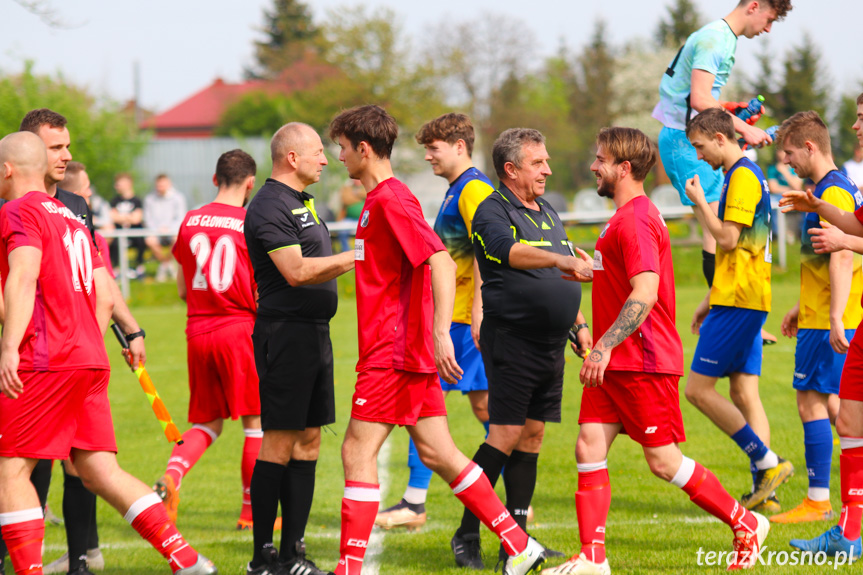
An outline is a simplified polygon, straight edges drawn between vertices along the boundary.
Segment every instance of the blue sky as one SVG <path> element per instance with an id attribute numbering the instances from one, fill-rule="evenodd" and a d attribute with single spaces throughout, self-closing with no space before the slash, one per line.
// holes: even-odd
<path id="1" fill-rule="evenodd" d="M 262 10 L 271 0 L 151 0 L 145 3 L 120 1 L 80 0 L 73 3 L 54 0 L 58 17 L 70 26 L 66 29 L 52 29 L 15 3 L 7 0 L 0 24 L 0 72 L 19 72 L 25 60 L 35 60 L 37 72 L 52 73 L 60 70 L 70 80 L 119 101 L 133 96 L 133 61 L 140 64 L 142 104 L 162 111 L 210 83 L 216 75 L 233 82 L 241 79 L 243 66 L 251 61 L 253 40 L 259 37 L 256 28 L 262 24 Z M 424 24 L 444 19 L 473 20 L 493 10 L 523 21 L 539 40 L 539 54 L 552 54 L 563 40 L 571 49 L 578 49 L 587 41 L 597 17 L 609 23 L 610 42 L 617 45 L 633 37 L 649 37 L 665 12 L 666 2 L 658 0 L 605 0 L 601 2 L 546 0 L 437 0 L 433 2 L 407 2 L 395 0 L 363 0 L 367 7 L 387 6 L 396 10 L 410 35 L 421 37 Z M 797 5 L 785 22 L 777 23 L 768 40 L 778 59 L 806 33 L 810 33 L 821 48 L 831 82 L 837 92 L 854 91 L 863 84 L 863 0 L 794 0 Z M 738 47 L 738 72 L 755 72 L 755 59 L 763 39 L 742 40 Z M 734 0 L 694 0 L 707 20 L 722 18 L 734 5 Z M 325 17 L 326 10 L 357 3 L 350 0 L 309 0 L 316 19 Z"/>

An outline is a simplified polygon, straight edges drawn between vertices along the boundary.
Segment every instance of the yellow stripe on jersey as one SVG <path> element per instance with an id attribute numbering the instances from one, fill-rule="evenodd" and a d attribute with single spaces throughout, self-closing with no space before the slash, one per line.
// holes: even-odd
<path id="1" fill-rule="evenodd" d="M 829 270 L 830 254 L 815 254 L 807 233 L 801 248 L 801 281 L 800 312 L 797 325 L 802 329 L 830 329 L 830 310 L 831 286 Z M 861 271 L 861 255 L 854 254 L 850 294 L 843 315 L 843 324 L 845 329 L 856 329 L 863 318 L 863 309 L 860 304 L 863 293 L 863 271 Z M 845 211 L 854 212 L 856 207 L 852 193 L 838 186 L 831 186 L 822 193 L 821 199 Z"/>
<path id="2" fill-rule="evenodd" d="M 467 229 L 469 238 L 472 233 L 472 221 L 479 204 L 489 196 L 494 190 L 491 186 L 480 180 L 475 179 L 467 183 L 462 190 L 458 204 L 458 208 Z"/>

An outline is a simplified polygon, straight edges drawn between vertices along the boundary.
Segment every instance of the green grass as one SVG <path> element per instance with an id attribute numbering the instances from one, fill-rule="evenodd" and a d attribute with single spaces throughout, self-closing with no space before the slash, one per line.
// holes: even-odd
<path id="1" fill-rule="evenodd" d="M 730 550 L 731 536 L 727 527 L 711 519 L 676 488 L 651 476 L 638 445 L 622 435 L 616 442 L 609 458 L 613 497 L 606 541 L 614 573 L 721 573 L 722 569 L 696 566 L 696 550 Z M 240 423 L 232 422 L 184 481 L 178 526 L 190 542 L 215 562 L 223 574 L 240 575 L 251 555 L 252 533 L 233 530 L 240 508 L 240 455 L 243 437 Z M 306 537 L 310 554 L 320 567 L 333 568 L 338 557 L 340 506 L 343 485 L 339 451 L 350 408 L 356 357 L 356 319 L 351 281 L 340 281 L 340 309 L 332 324 L 338 422 L 323 434 L 315 500 Z M 577 485 L 573 452 L 581 390 L 577 377 L 580 361 L 568 351 L 562 424 L 549 425 L 539 465 L 538 485 L 533 503 L 538 521 L 530 531 L 549 546 L 572 554 L 579 546 L 573 495 Z M 173 286 L 133 283 L 132 310 L 147 333 L 148 371 L 173 416 L 183 431 L 188 399 L 184 337 L 185 309 L 177 299 Z M 106 340 L 113 369 L 110 390 L 121 465 L 148 484 L 161 475 L 171 451 L 135 378 L 122 363 L 116 343 L 110 335 Z M 434 478 L 429 495 L 429 520 L 422 533 L 387 532 L 383 539 L 379 573 L 391 575 L 464 574 L 453 562 L 448 542 L 461 516 L 461 507 L 442 480 Z M 798 474 L 778 492 L 786 509 L 800 502 L 807 489 L 801 428 L 791 385 L 795 342 L 783 338 L 778 345 L 766 349 L 761 390 L 766 409 L 771 419 L 774 449 L 797 465 Z M 748 460 L 727 437 L 684 400 L 681 405 L 688 438 L 683 452 L 713 470 L 733 496 L 738 496 L 749 489 Z M 143 575 L 169 572 L 164 560 L 143 542 L 115 511 L 99 501 L 98 517 L 107 575 Z M 678 322 L 688 365 L 697 340 L 688 330 L 693 309 L 704 294 L 699 248 L 676 248 L 674 253 L 678 283 Z M 470 456 L 482 440 L 482 432 L 463 397 L 452 394 L 447 398 L 452 433 L 461 449 Z M 383 495 L 386 506 L 398 500 L 407 481 L 406 460 L 407 434 L 398 428 L 390 439 L 389 487 Z M 798 296 L 796 263 L 774 282 L 773 310 L 765 327 L 777 335 L 781 318 Z M 768 541 L 769 549 L 786 550 L 789 537 L 813 537 L 829 527 L 829 522 L 799 526 L 774 526 Z M 66 548 L 63 527 L 47 527 L 45 562 L 53 560 Z M 50 505 L 58 515 L 61 509 L 62 475 L 56 466 Z M 485 531 L 482 544 L 490 571 L 497 555 L 497 541 Z M 829 567 L 773 568 L 771 573 L 828 571 Z M 838 456 L 834 456 L 833 483 L 834 505 L 838 510 Z M 584 301 L 590 302 L 588 286 Z"/>

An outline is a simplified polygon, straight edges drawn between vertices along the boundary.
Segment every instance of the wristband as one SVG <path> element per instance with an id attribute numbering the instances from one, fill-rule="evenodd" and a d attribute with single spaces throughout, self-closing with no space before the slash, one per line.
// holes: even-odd
<path id="1" fill-rule="evenodd" d="M 585 323 L 583 323 L 575 326 L 575 328 L 574 328 L 576 332 L 580 331 L 582 329 L 588 329 L 589 331 L 589 324 Z"/>
<path id="2" fill-rule="evenodd" d="M 144 329 L 141 329 L 140 331 L 125 335 L 127 342 L 130 342 L 135 339 L 140 337 L 143 338 L 146 336 Z"/>

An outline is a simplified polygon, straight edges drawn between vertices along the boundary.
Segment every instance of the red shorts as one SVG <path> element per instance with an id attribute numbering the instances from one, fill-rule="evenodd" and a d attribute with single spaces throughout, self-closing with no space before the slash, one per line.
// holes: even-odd
<path id="1" fill-rule="evenodd" d="M 260 394 L 251 336 L 254 326 L 254 320 L 226 326 L 217 330 L 196 335 L 188 339 L 188 362 L 190 397 L 188 421 L 192 423 L 205 423 L 220 419 L 235 419 L 248 415 L 260 415 Z"/>
<path id="2" fill-rule="evenodd" d="M 39 459 L 67 459 L 76 436 L 79 418 L 88 419 L 84 417 L 85 403 L 93 390 L 101 383 L 106 391 L 109 374 L 109 370 L 87 369 L 53 372 L 18 372 L 25 389 L 15 401 L 0 394 L 0 456 Z M 113 441 L 113 428 L 109 433 Z"/>
<path id="3" fill-rule="evenodd" d="M 863 338 L 863 329 L 858 328 L 850 343 L 845 360 L 840 382 L 839 395 L 840 399 L 859 401 L 863 401 Z"/>
<path id="4" fill-rule="evenodd" d="M 72 442 L 73 448 L 89 451 L 103 451 L 116 453 L 117 449 L 107 389 L 110 377 L 110 370 L 94 370 L 95 373 L 91 379 L 90 386 L 84 401 L 83 409 L 79 412 L 77 429 Z"/>
<path id="5" fill-rule="evenodd" d="M 686 441 L 679 403 L 678 376 L 673 375 L 623 371 L 605 371 L 603 386 L 584 388 L 578 424 L 591 423 L 621 423 L 624 432 L 641 445 L 649 447 L 656 447 Z"/>
<path id="6" fill-rule="evenodd" d="M 404 425 L 415 425 L 420 417 L 445 416 L 447 412 L 438 374 L 417 373 L 391 369 L 369 369 L 359 373 L 352 401 L 351 417 L 359 420 Z"/>

